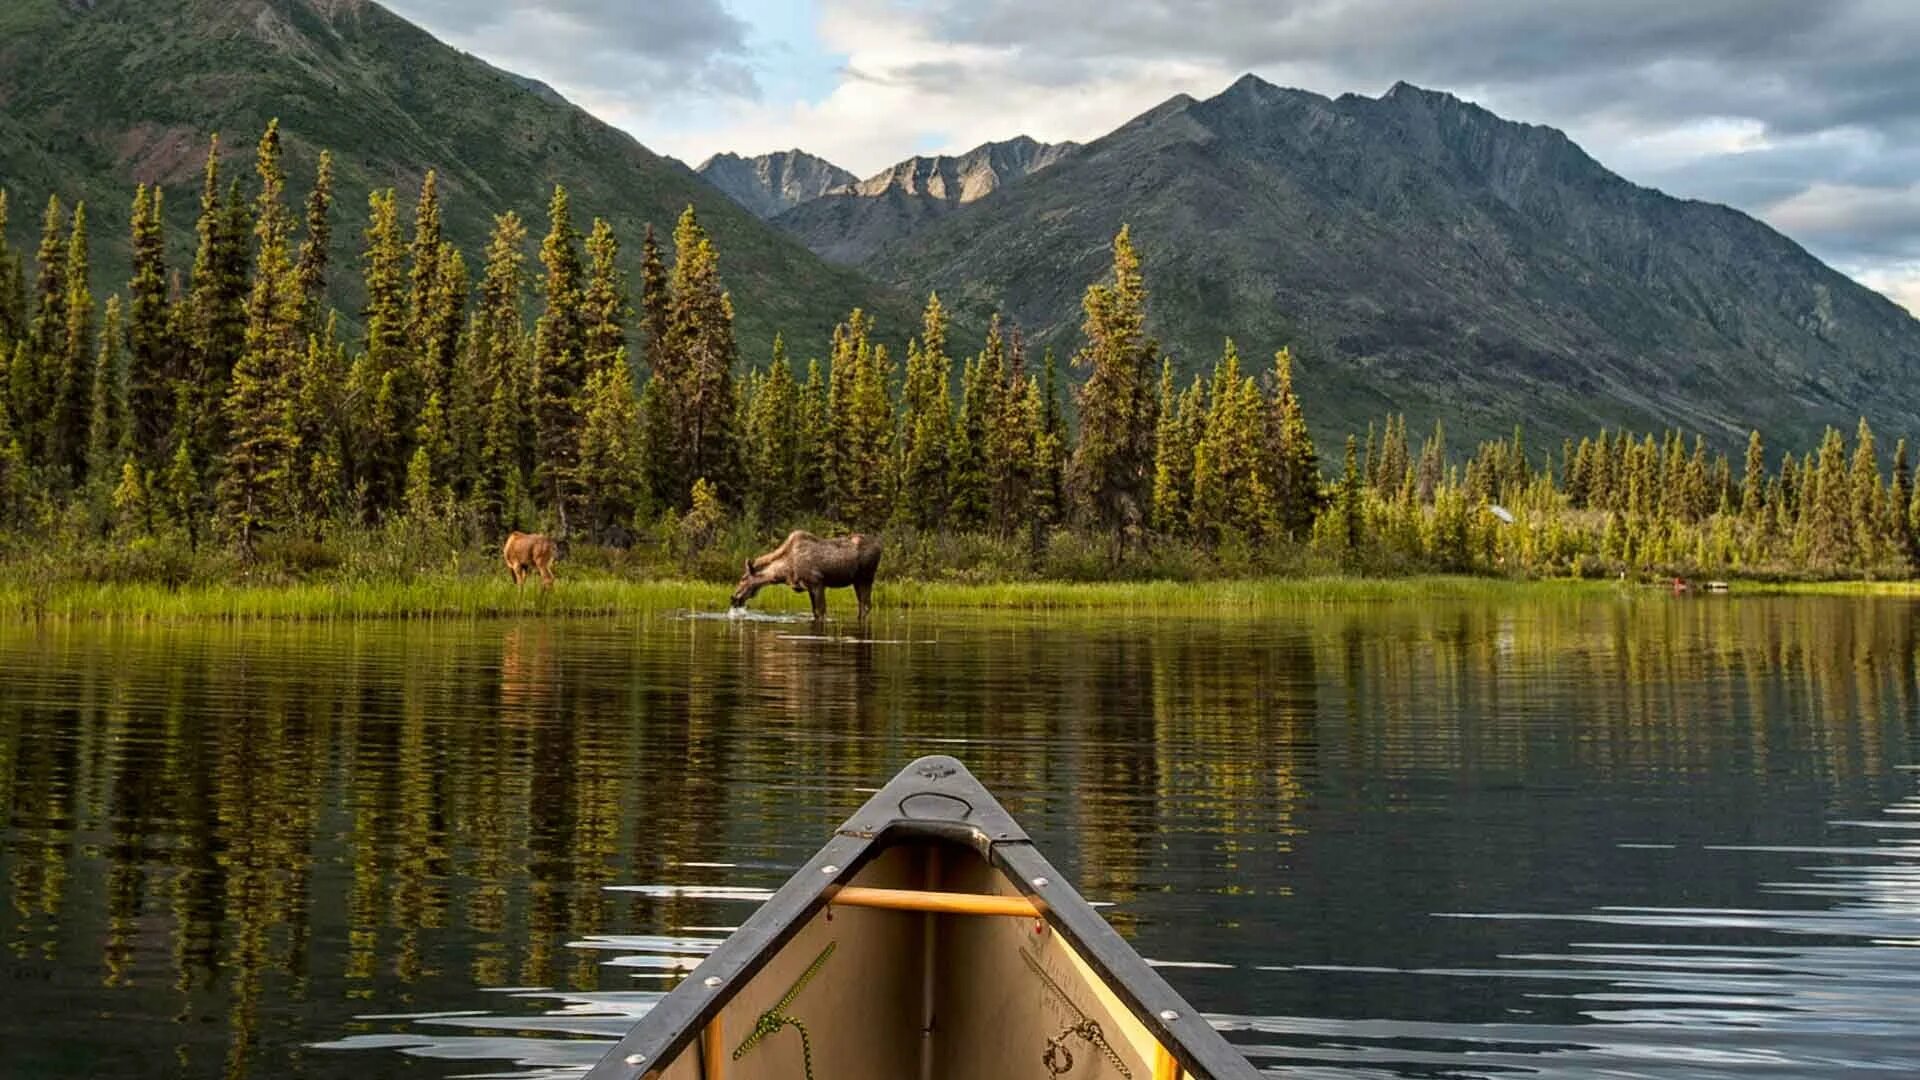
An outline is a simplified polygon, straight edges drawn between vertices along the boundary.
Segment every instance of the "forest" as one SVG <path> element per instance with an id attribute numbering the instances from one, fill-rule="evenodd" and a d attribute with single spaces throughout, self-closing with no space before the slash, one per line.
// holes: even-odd
<path id="1" fill-rule="evenodd" d="M 568 540 L 570 562 L 635 575 L 717 578 L 789 528 L 886 530 L 892 574 L 965 581 L 1461 572 L 1510 576 L 1908 577 L 1920 563 L 1915 538 L 1920 516 L 1904 438 L 1887 455 L 1864 420 L 1850 438 L 1830 429 L 1818 447 L 1773 459 L 1755 431 L 1737 468 L 1701 434 L 1606 431 L 1536 449 L 1523 433 L 1453 453 L 1441 421 L 1414 439 L 1404 416 L 1388 415 L 1323 459 L 1294 386 L 1291 352 L 1244 359 L 1230 339 L 1209 374 L 1183 383 L 1148 331 L 1147 271 L 1125 228 L 1113 239 L 1111 276 L 1086 287 L 1080 348 L 1066 360 L 1029 356 L 1019 327 L 995 316 L 976 355 L 951 356 L 949 311 L 932 295 L 900 362 L 861 310 L 845 315 L 824 358 L 740 358 L 719 253 L 690 207 L 664 244 L 647 229 L 632 282 L 620 239 L 603 219 L 579 226 L 566 189 L 556 186 L 538 247 L 516 214 L 499 214 L 476 269 L 443 235 L 437 177 L 428 171 L 407 215 L 393 189 L 371 192 L 360 266 L 329 266 L 336 194 L 324 154 L 298 214 L 283 173 L 277 122 L 259 138 L 251 182 L 223 175 L 217 137 L 207 153 L 191 267 L 169 266 L 159 189 L 140 186 L 128 212 L 133 272 L 102 304 L 89 271 L 89 207 L 49 198 L 33 259 L 6 246 L 7 196 L 0 192 L 0 564 L 66 580 L 182 582 L 220 576 L 273 583 L 336 575 L 405 576 L 484 567 L 506 529 L 545 530 Z M 366 305 L 349 319 L 324 305 L 332 275 L 358 273 Z"/>

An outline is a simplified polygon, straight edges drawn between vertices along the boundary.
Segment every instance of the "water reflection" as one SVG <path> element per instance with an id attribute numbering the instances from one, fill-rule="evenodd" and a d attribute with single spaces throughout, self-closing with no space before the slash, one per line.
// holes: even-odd
<path id="1" fill-rule="evenodd" d="M 9 991 L 0 1019 L 0 1071 L 10 1075 L 365 1075 L 410 1055 L 432 1074 L 546 1075 L 576 1070 L 691 966 L 900 762 L 935 749 L 965 757 L 1142 951 L 1264 1063 L 1301 1075 L 1635 1074 L 1700 1077 L 1771 1067 L 1800 1076 L 1852 1067 L 1917 1067 L 1920 898 L 1912 785 L 1917 609 L 1900 601 L 1801 599 L 1715 601 L 1599 600 L 1324 607 L 1255 621 L 882 617 L 867 641 L 818 640 L 788 624 L 670 618 L 515 623 L 0 630 L 0 771 Z"/>

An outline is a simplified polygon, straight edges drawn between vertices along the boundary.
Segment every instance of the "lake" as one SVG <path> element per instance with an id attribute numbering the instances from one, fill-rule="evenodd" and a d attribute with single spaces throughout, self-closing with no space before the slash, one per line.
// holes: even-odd
<path id="1" fill-rule="evenodd" d="M 1809 1077 L 1920 1073 L 1920 774 L 1915 768 L 1920 604 L 1895 598 L 1554 595 L 1315 607 L 1265 616 L 1175 618 L 887 613 L 884 587 L 869 641 L 846 625 L 697 619 L 664 612 L 589 621 L 0 627 L 0 935 L 5 945 L 0 1076 L 564 1077 L 586 1066 L 904 762 L 933 751 L 965 760 L 1130 941 L 1262 1068 L 1287 1077 Z"/>

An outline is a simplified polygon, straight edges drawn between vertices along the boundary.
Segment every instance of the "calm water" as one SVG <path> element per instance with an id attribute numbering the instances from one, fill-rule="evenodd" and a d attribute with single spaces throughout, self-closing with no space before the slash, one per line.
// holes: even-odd
<path id="1" fill-rule="evenodd" d="M 816 846 L 869 788 L 924 751 L 964 758 L 1141 951 L 1266 1070 L 1297 1077 L 1809 1077 L 1920 1072 L 1920 775 L 1915 764 L 1920 605 L 1892 600 L 1649 597 L 1323 608 L 1255 620 L 880 617 L 871 643 L 805 638 L 803 626 L 680 619 L 418 625 L 0 629 L 0 1076 L 550 1076 L 582 1068 Z"/>

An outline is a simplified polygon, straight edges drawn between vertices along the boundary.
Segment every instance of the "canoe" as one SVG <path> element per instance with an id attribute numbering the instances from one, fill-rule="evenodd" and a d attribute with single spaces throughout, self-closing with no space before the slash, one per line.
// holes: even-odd
<path id="1" fill-rule="evenodd" d="M 589 1080 L 1000 1080 L 1016 1077 L 1075 1080 L 1249 1080 L 1256 1075 L 1249 1063 L 1151 969 L 1041 855 L 1022 828 L 957 760 L 935 755 L 914 761 L 843 824 L 822 849 L 621 1039 L 589 1073 Z"/>

